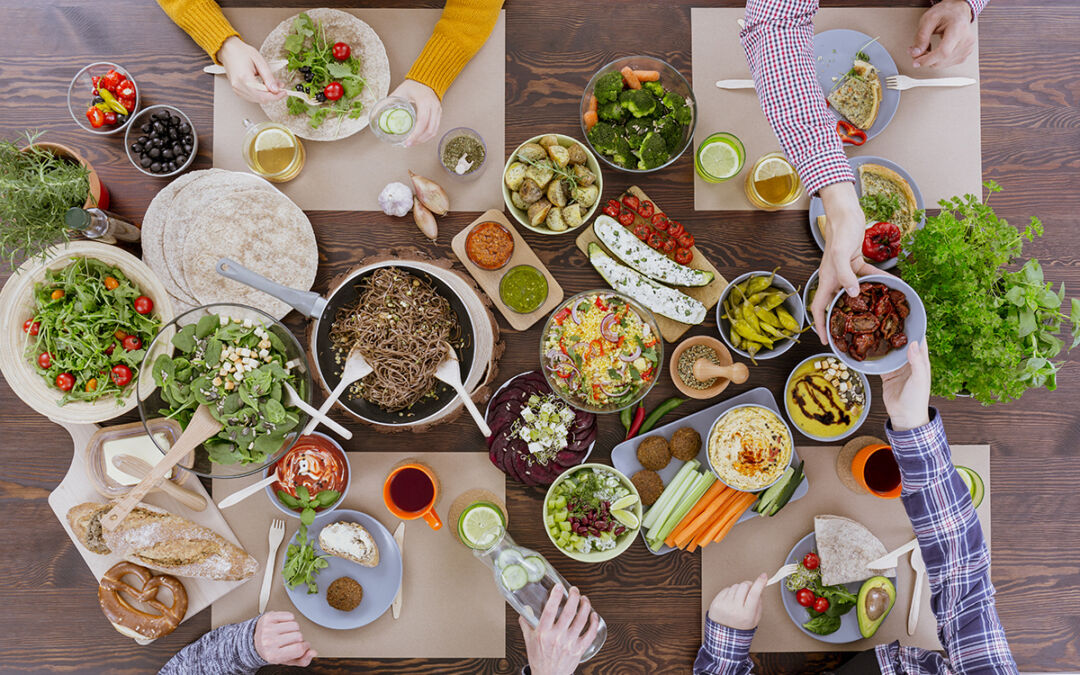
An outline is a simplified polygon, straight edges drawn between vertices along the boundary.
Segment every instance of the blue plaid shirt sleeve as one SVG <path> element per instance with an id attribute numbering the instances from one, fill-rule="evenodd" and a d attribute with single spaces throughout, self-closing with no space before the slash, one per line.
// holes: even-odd
<path id="1" fill-rule="evenodd" d="M 749 650 L 755 631 L 735 629 L 719 624 L 706 617 L 704 642 L 695 661 L 693 671 L 695 675 L 746 675 L 752 672 L 752 664 L 749 658 Z"/>
<path id="2" fill-rule="evenodd" d="M 951 453 L 940 416 L 935 409 L 930 409 L 931 422 L 920 428 L 899 432 L 887 425 L 886 430 L 902 475 L 903 487 L 901 496 L 919 543 L 931 589 L 931 606 L 937 621 L 939 638 L 945 649 L 947 660 L 934 652 L 892 644 L 879 646 L 876 651 L 883 675 L 898 673 L 1016 673 L 1017 669 L 995 608 L 993 587 L 990 576 L 990 555 L 967 487 L 952 464 Z"/>

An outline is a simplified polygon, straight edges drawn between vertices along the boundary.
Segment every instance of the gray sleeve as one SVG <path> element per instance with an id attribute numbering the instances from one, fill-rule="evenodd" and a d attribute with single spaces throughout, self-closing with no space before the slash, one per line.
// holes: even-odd
<path id="1" fill-rule="evenodd" d="M 250 675 L 263 666 L 268 665 L 256 651 L 254 641 L 255 626 L 259 616 L 240 623 L 224 625 L 206 634 L 180 651 L 159 671 L 159 675 Z"/>

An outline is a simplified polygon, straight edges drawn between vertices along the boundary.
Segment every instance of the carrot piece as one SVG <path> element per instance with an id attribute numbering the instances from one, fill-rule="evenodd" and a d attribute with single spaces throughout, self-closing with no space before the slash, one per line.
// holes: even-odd
<path id="1" fill-rule="evenodd" d="M 694 535 L 700 533 L 707 523 L 711 523 L 718 513 L 723 511 L 738 492 L 732 490 L 721 492 L 721 495 L 711 503 L 707 504 L 694 520 L 674 539 L 682 545 L 694 538 Z"/>
<path id="2" fill-rule="evenodd" d="M 597 112 L 598 108 L 598 100 L 594 95 L 590 95 L 590 98 L 588 110 L 592 112 Z"/>
<path id="3" fill-rule="evenodd" d="M 641 89 L 641 84 L 634 72 L 628 65 L 620 71 L 627 85 L 631 89 Z"/>
<path id="4" fill-rule="evenodd" d="M 655 70 L 634 70 L 633 72 L 637 79 L 641 82 L 658 81 L 660 78 L 660 73 Z"/>
<path id="5" fill-rule="evenodd" d="M 719 481 L 715 481 L 670 533 L 669 538 L 673 539 L 687 526 L 713 501 L 721 495 L 725 490 L 731 489 Z M 669 546 L 674 545 L 669 543 Z"/>
<path id="6" fill-rule="evenodd" d="M 583 120 L 586 127 L 587 132 L 591 130 L 598 122 L 598 114 L 594 111 L 587 111 L 583 116 Z"/>
<path id="7" fill-rule="evenodd" d="M 715 543 L 721 541 L 734 526 L 753 502 L 755 500 L 749 499 L 745 499 L 739 504 L 737 508 L 733 510 L 730 516 L 721 528 L 715 532 L 709 542 Z"/>

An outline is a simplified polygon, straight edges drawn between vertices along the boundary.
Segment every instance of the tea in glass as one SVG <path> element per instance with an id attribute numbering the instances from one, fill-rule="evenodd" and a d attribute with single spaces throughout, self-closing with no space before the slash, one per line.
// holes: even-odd
<path id="1" fill-rule="evenodd" d="M 283 125 L 272 122 L 265 122 L 257 125 L 248 124 L 244 144 L 244 158 L 249 168 L 256 174 L 272 182 L 286 182 L 296 177 L 303 168 L 306 157 L 303 145 L 293 132 Z"/>
<path id="2" fill-rule="evenodd" d="M 765 155 L 756 161 L 747 175 L 745 185 L 745 194 L 750 203 L 756 207 L 768 211 L 774 211 L 794 203 L 800 196 L 802 187 L 796 170 L 781 153 L 773 152 Z"/>

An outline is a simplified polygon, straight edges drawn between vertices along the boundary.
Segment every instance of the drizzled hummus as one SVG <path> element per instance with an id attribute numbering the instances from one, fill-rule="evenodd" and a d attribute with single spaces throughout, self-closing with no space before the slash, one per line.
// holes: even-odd
<path id="1" fill-rule="evenodd" d="M 730 410 L 719 419 L 711 431 L 708 443 L 709 460 L 713 470 L 720 480 L 732 487 L 746 491 L 760 490 L 779 479 L 792 460 L 793 447 L 789 429 L 776 413 L 761 406 L 747 406 Z"/>

